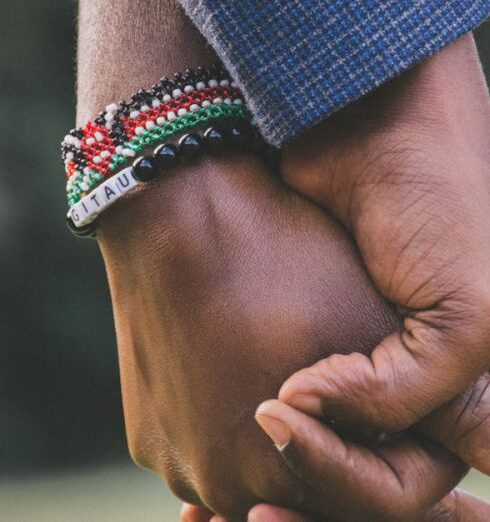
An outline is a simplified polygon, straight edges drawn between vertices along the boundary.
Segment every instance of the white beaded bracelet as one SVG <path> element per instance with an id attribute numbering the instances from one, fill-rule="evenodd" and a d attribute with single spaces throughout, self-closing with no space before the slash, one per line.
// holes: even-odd
<path id="1" fill-rule="evenodd" d="M 118 173 L 109 178 L 90 193 L 82 198 L 79 202 L 72 206 L 67 215 L 68 219 L 71 219 L 76 228 L 80 228 L 90 224 L 96 219 L 98 215 L 104 211 L 141 182 L 134 177 L 134 172 L 133 167 L 127 167 Z"/>

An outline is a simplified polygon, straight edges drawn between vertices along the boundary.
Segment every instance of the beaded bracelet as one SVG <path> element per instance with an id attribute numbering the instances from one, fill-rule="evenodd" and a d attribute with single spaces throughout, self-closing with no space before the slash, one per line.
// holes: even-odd
<path id="1" fill-rule="evenodd" d="M 218 64 L 208 69 L 200 68 L 187 70 L 185 74 L 177 73 L 172 80 L 164 77 L 159 83 L 146 90 L 141 90 L 134 94 L 128 102 L 122 101 L 117 104 L 111 104 L 92 121 L 80 128 L 71 130 L 62 143 L 62 155 L 67 176 L 67 200 L 70 208 L 78 202 L 108 178 L 112 176 L 149 146 L 155 145 L 180 132 L 192 129 L 209 121 L 224 118 L 231 118 L 250 121 L 250 114 L 244 105 L 242 94 L 225 70 Z"/>
<path id="2" fill-rule="evenodd" d="M 215 121 L 212 126 L 179 136 L 175 136 L 155 148 L 152 154 L 147 154 L 136 159 L 131 166 L 125 168 L 113 176 L 109 177 L 94 190 L 83 197 L 69 209 L 67 217 L 68 228 L 78 237 L 95 237 L 95 231 L 94 222 L 98 215 L 135 187 L 139 185 L 153 180 L 178 165 L 181 160 L 194 160 L 204 151 L 214 154 L 230 150 L 244 150 L 249 147 L 261 154 L 268 160 L 273 152 L 258 136 L 251 126 L 232 119 Z"/>
<path id="3" fill-rule="evenodd" d="M 221 66 L 216 65 L 208 69 L 187 70 L 185 74 L 175 74 L 173 81 L 163 77 L 158 84 L 146 90 L 140 90 L 127 102 L 123 101 L 110 105 L 91 122 L 80 128 L 72 130 L 62 141 L 62 154 L 68 179 L 67 184 L 68 209 L 67 220 L 68 228 L 78 237 L 95 237 L 95 221 L 97 216 L 136 186 L 148 182 L 177 165 L 183 159 L 191 160 L 196 158 L 204 151 L 214 153 L 228 150 L 243 150 L 247 144 L 269 161 L 275 161 L 274 150 L 263 142 L 251 124 L 251 116 L 244 104 L 241 92 Z"/>

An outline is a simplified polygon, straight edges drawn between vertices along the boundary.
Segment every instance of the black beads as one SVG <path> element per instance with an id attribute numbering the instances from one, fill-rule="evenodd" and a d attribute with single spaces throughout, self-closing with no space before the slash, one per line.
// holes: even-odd
<path id="1" fill-rule="evenodd" d="M 234 125 L 228 129 L 228 138 L 231 145 L 236 148 L 241 150 L 245 148 L 249 141 L 249 134 L 243 125 Z"/>
<path id="2" fill-rule="evenodd" d="M 178 154 L 177 149 L 174 145 L 170 144 L 162 144 L 155 148 L 154 153 L 153 160 L 157 168 L 164 170 L 168 170 L 174 167 L 178 164 Z"/>
<path id="3" fill-rule="evenodd" d="M 155 178 L 158 173 L 153 159 L 144 155 L 143 157 L 137 158 L 133 163 L 133 175 L 138 181 L 147 182 Z"/>
<path id="4" fill-rule="evenodd" d="M 90 223 L 90 224 L 79 227 L 76 226 L 71 218 L 67 216 L 66 223 L 67 227 L 70 231 L 74 235 L 79 238 L 87 238 L 85 239 L 95 238 L 95 223 Z"/>
<path id="5" fill-rule="evenodd" d="M 192 159 L 196 158 L 201 154 L 202 150 L 202 140 L 200 136 L 196 134 L 186 134 L 181 137 L 178 143 L 179 145 L 179 151 L 184 157 L 188 159 Z"/>
<path id="6" fill-rule="evenodd" d="M 220 130 L 215 127 L 209 127 L 204 131 L 203 135 L 206 148 L 211 152 L 215 153 L 221 151 L 225 142 L 225 138 L 223 134 Z"/>

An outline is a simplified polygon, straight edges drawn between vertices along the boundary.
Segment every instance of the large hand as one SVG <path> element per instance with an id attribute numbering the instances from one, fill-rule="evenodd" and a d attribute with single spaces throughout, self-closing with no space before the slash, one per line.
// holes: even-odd
<path id="1" fill-rule="evenodd" d="M 178 170 L 101 215 L 98 235 L 108 271 L 117 331 L 124 407 L 129 446 L 134 460 L 166 477 L 176 494 L 187 501 L 204 504 L 215 512 L 240 520 L 252 506 L 264 500 L 278 505 L 314 512 L 318 506 L 308 506 L 304 486 L 289 470 L 252 418 L 259 402 L 276 395 L 283 381 L 299 369 L 333 353 L 367 352 L 399 325 L 394 314 L 372 287 L 348 238 L 323 211 L 290 191 L 257 160 L 246 156 L 232 159 L 212 160 Z M 415 518 L 454 487 L 466 470 L 460 461 L 441 451 L 417 446 L 407 440 L 395 453 L 399 459 L 409 458 L 406 481 L 408 510 Z M 397 486 L 394 474 L 380 461 L 374 466 L 352 471 L 365 479 L 381 483 L 380 477 L 370 475 L 383 467 L 387 493 Z M 358 503 L 347 486 L 337 483 L 337 500 L 354 509 Z"/>
<path id="2" fill-rule="evenodd" d="M 304 135 L 285 151 L 282 163 L 286 181 L 295 189 L 331 210 L 353 234 L 367 269 L 381 293 L 396 306 L 404 318 L 402 329 L 382 341 L 369 357 L 350 356 L 333 358 L 323 366 L 322 408 L 330 418 L 342 419 L 345 424 L 369 425 L 381 431 L 396 432 L 407 428 L 475 383 L 456 404 L 460 410 L 454 430 L 435 429 L 433 435 L 470 464 L 490 474 L 490 454 L 477 441 L 487 440 L 490 429 L 490 377 L 477 381 L 490 365 L 490 104 L 472 38 L 468 35 L 412 71 L 345 110 L 321 126 Z M 453 437 L 470 433 L 478 443 L 468 446 L 466 437 Z M 282 395 L 293 405 L 300 405 L 286 389 Z"/>

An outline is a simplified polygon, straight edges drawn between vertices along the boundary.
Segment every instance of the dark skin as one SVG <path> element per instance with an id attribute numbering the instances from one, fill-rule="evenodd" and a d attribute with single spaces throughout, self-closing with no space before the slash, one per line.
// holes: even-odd
<path id="1" fill-rule="evenodd" d="M 332 212 L 348 229 L 356 241 L 365 265 L 377 288 L 387 300 L 394 304 L 403 320 L 403 328 L 380 343 L 369 357 L 357 358 L 355 366 L 348 357 L 329 366 L 327 362 L 322 367 L 324 381 L 330 384 L 321 391 L 322 409 L 355 425 L 370 426 L 382 432 L 397 432 L 407 428 L 451 400 L 458 421 L 449 434 L 445 421 L 431 429 L 431 436 L 482 472 L 490 474 L 490 454 L 483 443 L 490 435 L 490 338 L 490 234 L 490 101 L 472 36 L 467 35 L 407 74 L 385 86 L 300 138 L 284 150 L 282 171 L 288 184 Z M 294 395 L 308 395 L 308 389 L 297 387 L 302 377 L 283 388 L 280 397 L 295 406 Z M 467 404 L 454 399 L 462 392 Z M 470 432 L 472 440 L 462 434 Z"/>
<path id="2" fill-rule="evenodd" d="M 271 445 L 253 419 L 257 404 L 277 394 L 283 381 L 298 370 L 333 353 L 368 352 L 386 336 L 398 329 L 399 319 L 371 283 L 347 234 L 320 208 L 289 189 L 257 159 L 245 156 L 205 161 L 196 166 L 180 170 L 125 199 L 100 218 L 98 235 L 110 282 L 118 340 L 124 405 L 130 452 L 136 461 L 166 477 L 174 491 L 186 501 L 205 504 L 213 511 L 241 521 L 251 506 L 265 501 L 337 520 L 366 520 L 367 513 L 374 520 L 400 520 L 421 520 L 429 509 L 453 488 L 467 470 L 460 460 L 438 447 L 421 445 L 409 437 L 374 453 L 361 446 L 362 479 L 378 493 L 373 502 L 359 498 L 341 479 L 343 473 L 333 474 L 337 495 L 327 512 Z M 113 99 L 119 99 L 171 72 L 211 61 L 213 56 L 179 11 L 170 3 L 146 2 L 143 10 L 139 2 L 120 1 L 116 11 L 102 1 L 81 2 L 79 70 L 79 121 L 85 120 Z M 396 489 L 400 469 L 404 469 L 403 489 Z M 338 461 L 339 470 L 349 471 L 348 460 Z M 381 468 L 385 479 L 376 484 Z"/>

